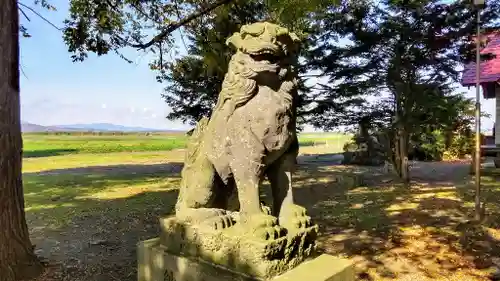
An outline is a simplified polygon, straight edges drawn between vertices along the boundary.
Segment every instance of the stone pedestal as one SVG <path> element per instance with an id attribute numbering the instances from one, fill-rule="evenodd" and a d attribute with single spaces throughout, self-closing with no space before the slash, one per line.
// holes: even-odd
<path id="1" fill-rule="evenodd" d="M 160 243 L 160 238 L 156 238 L 138 243 L 138 281 L 268 281 L 284 281 L 291 280 L 302 281 L 355 281 L 355 275 L 353 265 L 349 260 L 341 259 L 325 254 L 312 258 L 312 257 L 290 270 L 278 276 L 267 278 L 257 277 L 248 275 L 193 257 L 187 257 L 170 253 L 167 248 Z"/>
<path id="2" fill-rule="evenodd" d="M 217 229 L 205 225 L 185 223 L 174 217 L 160 219 L 160 226 L 161 230 L 159 243 L 170 253 L 179 256 L 196 258 L 211 263 L 248 275 L 263 278 L 268 278 L 279 275 L 297 266 L 311 256 L 315 249 L 318 226 L 314 225 L 309 227 L 290 231 L 282 237 L 266 240 L 258 239 L 250 233 L 252 231 L 245 228 L 240 228 L 238 224 L 227 228 Z"/>

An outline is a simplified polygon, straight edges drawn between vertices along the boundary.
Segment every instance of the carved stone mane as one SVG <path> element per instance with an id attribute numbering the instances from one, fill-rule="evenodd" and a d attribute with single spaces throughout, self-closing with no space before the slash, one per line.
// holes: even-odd
<path id="1" fill-rule="evenodd" d="M 235 108 L 244 104 L 256 94 L 257 90 L 257 83 L 254 79 L 257 74 L 249 69 L 245 65 L 245 57 L 241 52 L 237 52 L 231 59 L 229 63 L 228 72 L 225 76 L 220 94 L 219 93 L 218 101 L 214 109 L 214 112 L 220 110 L 226 101 L 231 100 L 234 104 Z"/>

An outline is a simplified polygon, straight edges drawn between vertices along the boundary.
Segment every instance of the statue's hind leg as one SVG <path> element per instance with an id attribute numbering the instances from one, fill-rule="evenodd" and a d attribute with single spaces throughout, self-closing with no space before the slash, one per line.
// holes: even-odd
<path id="1" fill-rule="evenodd" d="M 176 207 L 176 217 L 180 220 L 185 221 L 190 223 L 203 224 L 219 229 L 228 227 L 234 224 L 234 219 L 230 213 L 226 211 L 227 205 L 227 199 L 228 195 L 223 183 L 218 176 L 213 166 L 205 156 L 201 156 L 195 163 L 197 165 L 186 166 L 183 170 L 180 191 Z"/>

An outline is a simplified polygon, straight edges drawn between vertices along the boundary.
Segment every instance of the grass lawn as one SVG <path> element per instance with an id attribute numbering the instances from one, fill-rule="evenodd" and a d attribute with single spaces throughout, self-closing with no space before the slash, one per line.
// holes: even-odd
<path id="1" fill-rule="evenodd" d="M 485 280 L 493 265 L 500 265 L 500 204 L 498 200 L 500 193 L 499 172 L 491 170 L 484 178 L 482 197 L 485 201 L 488 218 L 481 227 L 468 222 L 472 215 L 474 190 L 470 183 L 468 163 L 418 163 L 412 170 L 413 181 L 411 189 L 402 187 L 380 169 L 330 165 L 326 163 L 303 163 L 294 178 L 296 200 L 307 208 L 311 216 L 320 226 L 319 247 L 330 254 L 348 257 L 355 261 L 359 280 Z M 106 153 L 88 148 L 92 142 L 106 142 L 96 136 L 85 142 L 70 138 L 69 142 L 80 143 L 79 151 L 64 155 L 24 158 L 23 175 L 27 218 L 33 240 L 39 254 L 56 264 L 39 281 L 57 280 L 88 281 L 112 280 L 135 281 L 135 246 L 138 241 L 158 236 L 158 217 L 171 215 L 175 203 L 184 153 L 177 150 L 169 150 Z M 301 153 L 337 153 L 340 147 L 325 143 L 307 146 L 308 141 L 341 140 L 348 138 L 333 135 L 301 134 Z M 135 143 L 127 137 L 116 136 L 124 143 Z M 263 200 L 268 201 L 268 190 L 264 187 Z M 32 139 L 24 138 L 28 146 Z M 40 145 L 40 151 L 49 145 Z M 363 183 L 359 184 L 358 178 L 363 178 Z"/>
<path id="2" fill-rule="evenodd" d="M 23 172 L 27 173 L 54 170 L 94 166 L 104 166 L 128 164 L 153 164 L 164 163 L 170 161 L 183 161 L 184 157 L 184 152 L 180 150 L 174 150 L 170 151 L 136 152 L 94 153 L 96 154 L 73 154 L 65 155 L 23 159 Z"/>
<path id="3" fill-rule="evenodd" d="M 24 146 L 24 158 L 33 158 L 53 156 L 73 154 L 97 154 L 117 152 L 142 152 L 167 151 L 185 147 L 188 138 L 182 134 L 156 134 L 152 135 L 138 134 L 113 135 L 109 134 L 105 135 L 81 135 L 29 134 L 23 134 Z M 349 140 L 350 135 L 334 133 L 305 133 L 300 134 L 299 141 L 302 146 L 323 145 L 328 145 L 332 147 L 334 151 L 341 152 L 343 145 Z"/>
<path id="4" fill-rule="evenodd" d="M 165 210 L 169 213 L 175 202 L 176 196 L 171 197 L 167 203 L 162 196 L 156 196 L 160 192 L 176 191 L 180 179 L 176 176 L 171 176 L 180 172 L 181 164 L 142 165 L 125 165 L 69 170 L 57 172 L 39 173 L 25 173 L 23 177 L 26 207 L 26 212 L 37 221 L 42 222 L 48 227 L 53 228 L 66 227 L 81 216 L 106 214 L 107 216 L 126 217 L 128 213 L 145 211 L 150 207 L 160 207 L 166 203 Z"/>
<path id="5" fill-rule="evenodd" d="M 136 134 L 116 135 L 118 136 L 108 135 L 65 135 L 23 134 L 24 146 L 24 158 L 31 158 L 83 153 L 86 154 L 120 152 L 165 151 L 185 147 L 187 138 L 182 135 L 151 135 L 151 136 Z"/>
<path id="6" fill-rule="evenodd" d="M 60 135 L 24 134 L 24 149 L 23 172 L 35 172 L 56 169 L 62 169 L 92 166 L 103 166 L 125 164 L 158 164 L 167 161 L 183 161 L 184 153 L 176 149 L 185 147 L 187 139 L 184 135 L 155 135 L 149 136 L 138 134 L 132 134 L 115 136 L 109 135 L 100 136 L 96 135 Z M 343 146 L 351 136 L 333 133 L 306 133 L 300 135 L 301 153 L 337 153 L 342 152 Z"/>

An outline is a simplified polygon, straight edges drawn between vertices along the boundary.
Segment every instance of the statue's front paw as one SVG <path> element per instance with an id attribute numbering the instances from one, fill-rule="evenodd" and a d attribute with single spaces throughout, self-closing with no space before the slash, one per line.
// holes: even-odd
<path id="1" fill-rule="evenodd" d="M 215 230 L 220 230 L 231 227 L 235 224 L 235 219 L 229 214 L 225 214 L 223 215 L 219 215 L 209 218 L 205 221 L 202 224 L 206 226 L 214 229 Z"/>
<path id="2" fill-rule="evenodd" d="M 177 211 L 176 216 L 178 220 L 190 223 L 196 225 L 202 225 L 210 229 L 219 230 L 230 227 L 235 224 L 235 219 L 232 213 L 222 209 L 212 208 L 201 208 L 197 209 L 182 209 Z"/>
<path id="3" fill-rule="evenodd" d="M 288 205 L 283 207 L 280 213 L 279 220 L 279 225 L 289 230 L 300 229 L 304 229 L 312 226 L 312 222 L 311 217 L 306 214 L 306 210 L 304 207 L 294 204 Z"/>
<path id="4" fill-rule="evenodd" d="M 255 214 L 247 217 L 242 221 L 241 226 L 246 234 L 248 234 L 259 240 L 273 240 L 277 239 L 286 235 L 286 230 L 278 225 L 278 221 L 276 217 L 263 213 Z"/>

